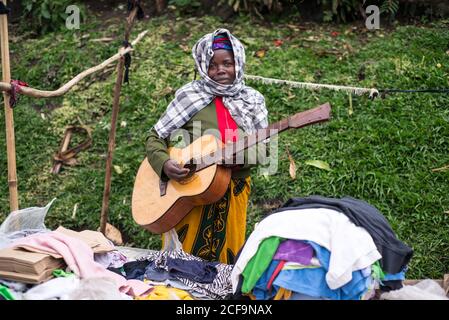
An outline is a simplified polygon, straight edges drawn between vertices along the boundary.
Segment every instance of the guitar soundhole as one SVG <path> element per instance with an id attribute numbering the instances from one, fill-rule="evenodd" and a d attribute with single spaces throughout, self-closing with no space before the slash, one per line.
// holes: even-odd
<path id="1" fill-rule="evenodd" d="M 186 163 L 183 167 L 188 169 L 190 170 L 187 176 L 185 177 L 187 178 L 192 176 L 196 171 L 197 165 L 194 163 L 188 162 L 190 163 Z"/>
<path id="2" fill-rule="evenodd" d="M 185 184 L 189 183 L 195 179 L 196 177 L 195 173 L 196 171 L 197 166 L 195 163 L 189 162 L 182 167 L 189 169 L 190 170 L 187 176 L 180 181 L 178 182 L 181 184 Z"/>

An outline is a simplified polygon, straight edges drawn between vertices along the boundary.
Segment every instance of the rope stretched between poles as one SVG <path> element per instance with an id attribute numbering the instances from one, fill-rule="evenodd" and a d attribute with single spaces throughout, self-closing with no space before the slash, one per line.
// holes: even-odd
<path id="1" fill-rule="evenodd" d="M 335 85 L 321 84 L 302 82 L 293 81 L 268 78 L 260 77 L 262 76 L 244 75 L 249 80 L 261 81 L 262 83 L 269 84 L 285 84 L 291 86 L 291 87 L 302 88 L 313 90 L 327 89 L 339 91 L 343 91 L 357 95 L 361 95 L 368 94 L 371 100 L 375 98 L 375 97 L 379 96 L 379 91 L 374 88 L 366 88 L 347 86 Z"/>
<path id="2" fill-rule="evenodd" d="M 303 82 L 261 77 L 262 76 L 245 75 L 245 78 L 249 80 L 259 81 L 265 84 L 283 84 L 287 85 L 291 87 L 308 89 L 311 90 L 315 90 L 328 89 L 338 91 L 344 91 L 356 95 L 361 95 L 368 94 L 370 99 L 373 99 L 380 96 L 381 92 L 383 97 L 385 94 L 394 93 L 449 93 L 449 88 L 439 89 L 419 89 L 413 90 L 391 89 L 385 89 L 367 88 L 347 86 L 337 85 L 322 84 Z"/>

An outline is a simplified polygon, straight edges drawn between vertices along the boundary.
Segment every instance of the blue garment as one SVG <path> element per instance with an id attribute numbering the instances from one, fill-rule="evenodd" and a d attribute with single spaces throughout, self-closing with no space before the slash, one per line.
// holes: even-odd
<path id="1" fill-rule="evenodd" d="M 318 268 L 311 268 L 287 270 L 282 270 L 277 276 L 273 282 L 272 288 L 267 288 L 268 281 L 279 263 L 279 261 L 273 260 L 268 268 L 257 282 L 253 290 L 253 295 L 259 300 L 265 300 L 273 298 L 280 287 L 315 298 L 324 298 L 336 300 L 359 300 L 364 293 L 368 290 L 368 285 L 371 281 L 371 275 L 364 276 L 361 270 L 352 272 L 352 280 L 340 288 L 333 290 L 328 287 L 326 280 L 326 274 L 329 268 L 330 252 L 324 248 L 311 241 L 306 241 L 313 247 L 316 256 L 322 267 Z"/>
<path id="2" fill-rule="evenodd" d="M 166 263 L 171 279 L 186 278 L 199 283 L 212 283 L 217 275 L 217 271 L 216 266 L 219 262 L 212 262 L 191 260 L 187 260 L 175 258 L 168 258 Z"/>
<path id="3" fill-rule="evenodd" d="M 385 277 L 381 280 L 384 281 L 401 280 L 405 280 L 405 271 L 401 271 L 401 272 L 394 274 L 385 274 Z"/>
<path id="4" fill-rule="evenodd" d="M 123 276 L 128 280 L 132 279 L 139 280 L 143 280 L 144 278 L 145 270 L 149 262 L 144 260 L 145 261 L 133 261 L 125 263 L 122 267 L 118 268 L 113 268 L 111 267 L 107 269 Z"/>
<path id="5" fill-rule="evenodd" d="M 292 292 L 291 296 L 289 300 L 327 300 L 326 298 L 318 297 L 313 297 L 303 294 L 295 292 Z"/>
<path id="6" fill-rule="evenodd" d="M 146 268 L 144 276 L 146 280 L 147 279 L 159 282 L 163 282 L 169 279 L 171 279 L 169 273 L 169 272 L 162 268 L 156 267 L 155 262 L 151 261 Z"/>
<path id="7" fill-rule="evenodd" d="M 285 289 L 315 297 L 323 297 L 335 300 L 341 300 L 341 290 L 331 290 L 328 286 L 325 279 L 326 271 L 322 266 L 321 268 L 288 270 L 282 270 L 273 282 L 273 286 L 278 290 L 279 286 L 285 288 Z"/>
<path id="8" fill-rule="evenodd" d="M 368 283 L 367 278 L 369 279 L 370 275 L 365 276 L 363 271 L 359 270 L 352 272 L 352 279 L 342 287 L 335 290 L 342 290 L 341 300 L 357 300 L 366 292 Z M 311 241 L 307 241 L 313 248 L 315 252 L 317 258 L 320 262 L 322 266 L 326 271 L 326 274 L 329 269 L 330 257 L 331 253 L 326 249 Z M 327 283 L 324 279 L 326 285 L 327 287 Z"/>
<path id="9" fill-rule="evenodd" d="M 219 263 L 215 262 L 211 262 L 191 260 L 187 260 L 175 258 L 170 258 L 168 257 L 166 261 L 166 269 L 156 266 L 154 261 L 149 262 L 146 268 L 144 278 L 159 282 L 163 282 L 167 280 L 175 280 L 181 278 L 185 278 L 200 283 L 212 283 L 217 275 L 217 270 L 215 266 Z"/>
<path id="10" fill-rule="evenodd" d="M 267 285 L 271 277 L 278 265 L 281 261 L 277 260 L 272 260 L 272 261 L 269 266 L 262 275 L 257 282 L 252 291 L 253 295 L 255 296 L 257 300 L 268 300 L 275 296 L 277 292 L 277 288 L 274 287 L 267 289 Z"/>

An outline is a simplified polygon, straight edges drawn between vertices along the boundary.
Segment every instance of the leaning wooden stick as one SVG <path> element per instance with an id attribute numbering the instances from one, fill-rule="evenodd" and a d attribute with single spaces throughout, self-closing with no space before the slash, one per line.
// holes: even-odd
<path id="1" fill-rule="evenodd" d="M 10 96 L 7 92 L 3 92 L 4 101 L 5 117 L 6 130 L 7 150 L 8 178 L 9 191 L 10 209 L 11 212 L 19 209 L 17 185 L 16 162 L 15 139 L 14 128 L 13 111 L 10 106 L 9 99 L 10 101 Z M 0 16 L 1 53 L 2 69 L 3 81 L 9 83 L 11 79 L 10 74 L 9 44 L 8 29 L 8 22 L 6 13 Z M 6 7 L 6 0 L 2 0 L 3 3 Z"/>
<path id="2" fill-rule="evenodd" d="M 63 140 L 60 150 L 61 153 L 67 151 L 71 139 L 72 133 L 72 131 L 70 130 L 66 130 Z M 51 173 L 55 174 L 59 173 L 60 170 L 62 166 L 62 162 L 56 162 L 53 167 L 51 171 Z"/>
<path id="3" fill-rule="evenodd" d="M 20 94 L 33 97 L 40 98 L 46 98 L 60 96 L 66 93 L 75 85 L 83 79 L 91 74 L 103 69 L 113 62 L 118 60 L 122 57 L 127 53 L 134 50 L 130 47 L 129 47 L 120 51 L 116 54 L 98 65 L 90 68 L 82 72 L 76 76 L 71 80 L 58 89 L 53 91 L 48 91 L 40 90 L 28 87 L 20 87 Z M 4 82 L 0 82 L 0 91 L 11 91 L 11 84 L 3 78 Z M 131 42 L 132 47 L 136 44 L 145 36 L 148 31 L 147 30 L 140 33 L 135 40 Z"/>
<path id="4" fill-rule="evenodd" d="M 103 198 L 100 220 L 100 231 L 106 236 L 106 228 L 108 219 L 109 203 L 110 192 L 111 186 L 112 164 L 115 142 L 116 127 L 119 109 L 119 103 L 124 71 L 124 58 L 122 54 L 117 66 L 117 79 L 115 84 L 112 114 L 111 125 L 109 137 L 108 149 L 106 165 L 105 180 Z M 129 41 L 129 36 L 134 23 L 135 18 L 137 14 L 138 7 L 136 5 L 128 16 L 125 32 L 125 42 Z M 130 48 L 129 47 L 123 50 L 124 51 Z"/>
<path id="5" fill-rule="evenodd" d="M 118 65 L 117 79 L 115 84 L 112 115 L 110 132 L 109 137 L 108 149 L 107 156 L 104 188 L 101 214 L 100 223 L 100 230 L 104 235 L 106 231 L 106 226 L 108 218 L 109 202 L 110 193 L 111 185 L 112 165 L 113 155 L 115 145 L 115 141 L 116 125 L 118 116 L 120 95 L 122 84 L 123 79 L 124 63 L 123 59 L 120 59 Z"/>

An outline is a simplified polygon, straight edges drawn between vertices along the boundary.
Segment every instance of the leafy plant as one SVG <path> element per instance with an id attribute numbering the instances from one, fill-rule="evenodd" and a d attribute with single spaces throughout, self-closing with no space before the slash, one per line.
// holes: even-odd
<path id="1" fill-rule="evenodd" d="M 380 8 L 380 11 L 381 13 L 388 12 L 392 15 L 394 16 L 398 11 L 399 7 L 399 1 L 397 0 L 384 0 Z"/>
<path id="2" fill-rule="evenodd" d="M 68 15 L 66 12 L 67 7 L 74 4 L 73 0 L 24 0 L 22 3 L 24 10 L 22 17 L 26 22 L 21 26 L 25 29 L 33 31 L 39 34 L 43 34 L 54 31 L 60 30 L 65 26 L 65 22 Z M 84 5 L 76 4 L 80 10 L 80 20 L 83 20 L 85 15 Z"/>
<path id="3" fill-rule="evenodd" d="M 282 11 L 282 0 L 222 0 L 219 2 L 220 4 L 227 3 L 236 12 L 240 11 L 244 11 L 253 12 L 260 16 L 260 12 L 264 9 L 270 12 L 278 12 Z"/>
<path id="4" fill-rule="evenodd" d="M 380 13 L 388 13 L 389 15 L 390 20 L 393 20 L 395 16 L 398 11 L 399 7 L 399 0 L 384 0 L 381 6 L 380 7 Z"/>

